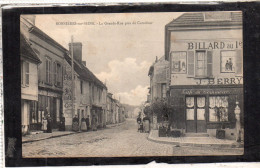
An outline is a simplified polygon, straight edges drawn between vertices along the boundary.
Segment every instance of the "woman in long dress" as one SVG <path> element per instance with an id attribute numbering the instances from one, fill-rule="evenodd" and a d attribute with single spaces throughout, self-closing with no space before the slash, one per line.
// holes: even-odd
<path id="1" fill-rule="evenodd" d="M 150 131 L 150 120 L 148 116 L 146 116 L 143 118 L 144 128 L 144 132 L 149 133 Z"/>
<path id="2" fill-rule="evenodd" d="M 44 133 L 46 133 L 47 129 L 47 120 L 45 116 L 42 120 L 42 128 L 41 128 Z"/>
<path id="3" fill-rule="evenodd" d="M 52 133 L 52 119 L 50 115 L 51 114 L 48 114 L 47 121 L 47 133 Z"/>
<path id="4" fill-rule="evenodd" d="M 59 130 L 61 131 L 65 131 L 65 118 L 63 114 L 62 115 L 62 116 L 60 120 L 60 125 Z"/>
<path id="5" fill-rule="evenodd" d="M 86 121 L 85 118 L 82 118 L 81 121 L 81 131 L 87 131 Z"/>
<path id="6" fill-rule="evenodd" d="M 92 127 L 92 131 L 97 131 L 97 117 L 95 116 L 93 116 Z"/>
<path id="7" fill-rule="evenodd" d="M 80 131 L 79 130 L 79 120 L 77 115 L 75 115 L 73 119 L 72 130 L 76 132 Z"/>

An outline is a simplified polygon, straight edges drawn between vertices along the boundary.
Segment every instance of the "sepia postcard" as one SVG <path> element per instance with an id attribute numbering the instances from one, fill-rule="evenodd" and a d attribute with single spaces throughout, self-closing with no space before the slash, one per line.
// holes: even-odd
<path id="1" fill-rule="evenodd" d="M 166 12 L 63 14 L 20 15 L 20 47 L 21 79 L 21 124 L 22 154 L 23 158 L 124 157 L 171 156 L 211 156 L 244 155 L 244 119 L 243 76 L 243 24 L 241 11 L 202 11 L 200 12 Z"/>

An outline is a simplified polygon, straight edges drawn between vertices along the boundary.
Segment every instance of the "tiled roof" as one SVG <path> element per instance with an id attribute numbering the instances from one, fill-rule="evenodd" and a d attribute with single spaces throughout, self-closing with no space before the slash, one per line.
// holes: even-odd
<path id="1" fill-rule="evenodd" d="M 22 34 L 20 34 L 20 52 L 21 56 L 29 59 L 32 61 L 34 61 L 36 63 L 41 63 L 41 62 L 37 55 L 31 47 L 29 43 L 26 39 L 24 35 Z"/>
<path id="2" fill-rule="evenodd" d="M 100 87 L 105 88 L 107 89 L 106 85 L 105 85 L 90 71 L 87 67 L 82 64 L 79 63 L 74 60 L 74 68 L 75 72 L 79 74 L 79 78 L 81 78 L 83 80 L 95 83 L 97 85 Z M 71 59 L 68 54 L 65 54 L 65 59 L 71 66 Z"/>
<path id="3" fill-rule="evenodd" d="M 198 12 L 194 13 L 185 13 L 169 23 L 169 24 L 165 25 L 168 27 L 176 27 L 195 26 L 214 26 L 233 25 L 242 25 L 242 12 L 230 12 L 231 14 L 231 19 L 229 20 L 220 19 L 218 20 L 205 20 L 204 15 L 205 14 L 201 12 Z M 205 13 L 207 13 L 206 11 Z"/>

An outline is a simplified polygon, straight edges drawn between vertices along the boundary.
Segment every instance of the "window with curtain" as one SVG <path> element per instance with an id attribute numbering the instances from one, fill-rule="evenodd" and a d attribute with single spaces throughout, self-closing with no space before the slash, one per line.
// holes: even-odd
<path id="1" fill-rule="evenodd" d="M 210 96 L 209 99 L 209 121 L 212 122 L 219 122 L 228 121 L 228 96 Z"/>
<path id="2" fill-rule="evenodd" d="M 207 72 L 206 56 L 206 51 L 197 51 L 196 54 L 196 63 L 195 72 L 196 77 L 206 77 L 207 75 L 206 71 Z"/>

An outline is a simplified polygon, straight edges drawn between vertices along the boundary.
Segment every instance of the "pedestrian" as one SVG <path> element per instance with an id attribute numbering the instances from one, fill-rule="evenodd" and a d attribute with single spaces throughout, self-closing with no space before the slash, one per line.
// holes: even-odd
<path id="1" fill-rule="evenodd" d="M 76 114 L 73 119 L 72 128 L 73 131 L 78 132 L 79 130 L 79 120 L 77 114 Z"/>
<path id="2" fill-rule="evenodd" d="M 47 121 L 47 133 L 52 133 L 52 119 L 50 115 L 51 114 L 48 114 Z"/>
<path id="3" fill-rule="evenodd" d="M 87 127 L 85 118 L 83 117 L 81 120 L 81 131 L 87 131 Z"/>
<path id="4" fill-rule="evenodd" d="M 47 129 L 47 120 L 45 116 L 44 116 L 42 120 L 42 127 L 41 128 L 44 133 L 46 133 Z"/>
<path id="5" fill-rule="evenodd" d="M 88 114 L 86 120 L 85 118 L 87 129 L 88 132 L 90 129 L 90 121 L 89 116 Z"/>
<path id="6" fill-rule="evenodd" d="M 97 131 L 97 117 L 94 115 L 92 119 L 92 131 Z"/>
<path id="7" fill-rule="evenodd" d="M 150 120 L 148 116 L 146 115 L 143 119 L 144 128 L 144 132 L 149 133 L 150 131 Z"/>
<path id="8" fill-rule="evenodd" d="M 140 114 L 140 112 L 137 119 L 138 127 L 138 132 L 141 131 L 141 124 L 142 120 Z"/>
<path id="9" fill-rule="evenodd" d="M 62 112 L 61 116 L 59 128 L 60 131 L 65 131 L 65 118 L 63 113 Z"/>

